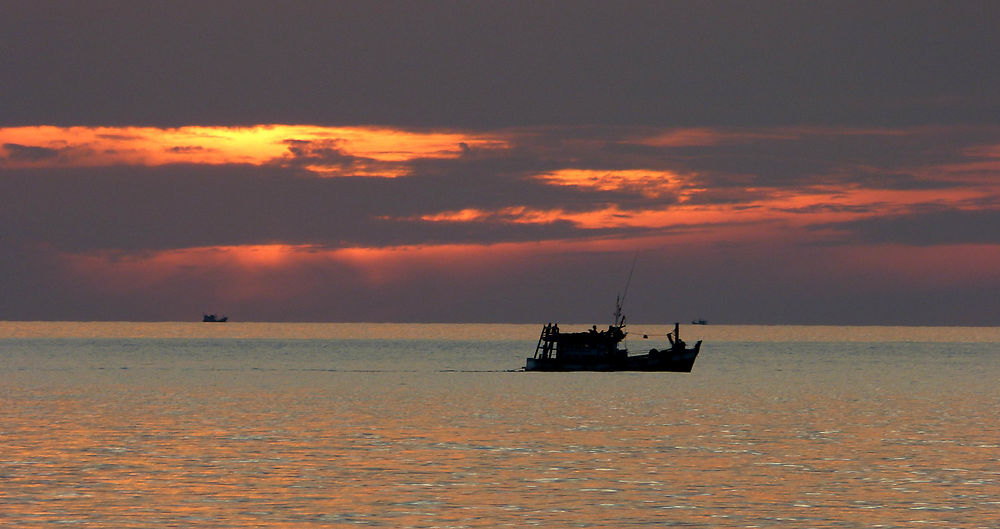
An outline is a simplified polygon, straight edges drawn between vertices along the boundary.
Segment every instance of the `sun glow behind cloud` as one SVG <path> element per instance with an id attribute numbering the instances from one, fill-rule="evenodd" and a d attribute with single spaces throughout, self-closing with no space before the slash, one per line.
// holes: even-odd
<path id="1" fill-rule="evenodd" d="M 313 157 L 301 166 L 325 175 L 335 174 L 397 176 L 405 173 L 392 165 L 417 159 L 442 159 L 459 157 L 469 148 L 503 148 L 506 144 L 502 139 L 485 135 L 434 131 L 416 132 L 399 129 L 364 127 L 327 127 L 304 125 L 261 125 L 253 127 L 215 127 L 195 126 L 175 128 L 135 127 L 66 127 L 44 126 L 0 128 L 0 164 L 5 167 L 75 167 L 125 165 L 152 166 L 170 164 L 270 164 L 285 165 L 295 162 L 296 146 L 313 154 L 324 152 L 336 157 Z M 347 157 L 354 159 L 353 171 L 338 171 L 338 165 Z M 373 171 L 371 167 L 380 167 L 382 172 Z"/>
<path id="2" fill-rule="evenodd" d="M 236 303 L 275 303 L 286 308 L 329 295 L 409 289 L 416 284 L 466 285 L 472 289 L 520 277 L 535 280 L 537 275 L 558 274 L 566 260 L 585 260 L 596 253 L 625 256 L 641 249 L 647 270 L 679 260 L 686 262 L 710 261 L 707 265 L 720 272 L 720 262 L 731 258 L 734 251 L 697 238 L 651 235 L 627 238 L 599 238 L 594 240 L 508 243 L 488 245 L 474 244 L 424 245 L 377 248 L 352 248 L 330 249 L 309 246 L 271 245 L 190 248 L 124 256 L 108 253 L 62 254 L 61 260 L 76 283 L 122 295 L 176 288 L 179 283 L 197 299 L 219 299 L 229 306 Z M 952 245 L 941 247 L 916 247 L 901 245 L 887 245 L 875 247 L 818 246 L 809 260 L 823 262 L 822 270 L 802 270 L 774 256 L 771 274 L 785 273 L 790 282 L 811 281 L 819 272 L 831 283 L 856 283 L 859 277 L 872 288 L 922 288 L 931 283 L 960 289 L 976 285 L 992 288 L 998 286 L 994 265 L 1000 260 L 1000 246 Z M 758 255 L 748 262 L 761 261 L 760 252 L 781 250 L 771 237 L 763 237 L 759 230 L 747 229 L 740 244 Z M 665 247 L 675 256 L 662 263 L 657 255 Z M 335 297 L 326 303 L 347 302 Z"/>
<path id="3" fill-rule="evenodd" d="M 384 287 L 443 273 L 452 278 L 467 275 L 470 280 L 478 278 L 487 270 L 510 269 L 510 263 L 524 262 L 529 254 L 554 249 L 585 248 L 581 243 L 546 245 L 532 243 L 414 245 L 374 248 L 359 247 L 327 248 L 311 245 L 291 245 L 283 244 L 195 247 L 129 254 L 111 251 L 80 253 L 58 252 L 58 259 L 78 281 L 118 292 L 149 289 L 179 281 L 198 283 L 207 280 L 204 287 L 231 300 L 254 299 L 289 299 L 307 294 L 316 286 L 307 281 L 298 281 L 294 277 L 322 271 L 330 282 L 366 287 Z"/>

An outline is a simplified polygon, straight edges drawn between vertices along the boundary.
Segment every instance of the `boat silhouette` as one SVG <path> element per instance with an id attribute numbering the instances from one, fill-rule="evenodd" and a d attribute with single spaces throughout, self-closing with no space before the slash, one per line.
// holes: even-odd
<path id="1" fill-rule="evenodd" d="M 690 349 L 679 336 L 679 323 L 675 323 L 673 331 L 666 334 L 671 347 L 660 350 L 653 348 L 643 354 L 629 355 L 628 349 L 620 346 L 626 336 L 626 319 L 623 313 L 623 307 L 638 257 L 638 252 L 633 261 L 623 293 L 617 296 L 612 324 L 605 330 L 598 331 L 596 324 L 589 331 L 566 333 L 560 331 L 557 323 L 550 323 L 543 326 L 534 355 L 526 359 L 524 371 L 658 371 L 691 372 L 703 341 L 699 340 Z"/>
<path id="2" fill-rule="evenodd" d="M 215 314 L 203 314 L 203 322 L 228 322 L 228 316 L 219 317 Z"/>
<path id="3" fill-rule="evenodd" d="M 671 347 L 660 350 L 654 348 L 643 354 L 630 355 L 627 349 L 618 347 L 627 335 L 623 319 L 618 325 L 609 325 L 607 330 L 598 331 L 595 324 L 589 331 L 566 333 L 561 331 L 557 324 L 550 323 L 543 326 L 534 356 L 526 359 L 525 371 L 655 371 L 690 372 L 699 352 L 702 341 L 698 340 L 693 347 L 688 347 L 679 336 L 679 324 L 675 323 L 674 330 L 666 335 Z"/>

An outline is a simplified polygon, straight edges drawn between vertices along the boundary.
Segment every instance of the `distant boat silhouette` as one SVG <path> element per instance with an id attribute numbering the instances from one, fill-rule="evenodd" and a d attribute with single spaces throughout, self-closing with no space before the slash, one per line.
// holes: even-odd
<path id="1" fill-rule="evenodd" d="M 698 320 L 694 320 L 690 323 L 693 325 L 707 325 L 708 321 L 704 319 L 696 319 Z"/>
<path id="2" fill-rule="evenodd" d="M 228 316 L 217 317 L 217 314 L 203 314 L 203 322 L 228 322 Z"/>

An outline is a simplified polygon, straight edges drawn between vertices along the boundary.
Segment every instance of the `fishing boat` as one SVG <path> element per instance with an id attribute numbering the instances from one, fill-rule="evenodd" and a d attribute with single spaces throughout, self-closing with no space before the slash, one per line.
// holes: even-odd
<path id="1" fill-rule="evenodd" d="M 543 326 L 534 356 L 526 359 L 525 371 L 655 371 L 690 372 L 699 352 L 702 341 L 698 341 L 690 348 L 679 336 L 679 324 L 675 323 L 673 332 L 666 334 L 671 347 L 660 350 L 653 348 L 644 354 L 630 355 L 627 349 L 620 346 L 627 334 L 623 318 L 604 330 L 598 331 L 596 325 L 584 332 L 562 332 L 554 322 Z"/>
<path id="2" fill-rule="evenodd" d="M 226 316 L 219 317 L 215 314 L 203 314 L 203 322 L 228 322 L 228 317 Z"/>
<path id="3" fill-rule="evenodd" d="M 623 293 L 617 297 L 612 323 L 606 330 L 598 331 L 596 324 L 589 331 L 565 333 L 560 330 L 557 323 L 549 323 L 543 326 L 534 355 L 526 359 L 524 371 L 657 371 L 690 372 L 699 352 L 702 341 L 698 340 L 693 347 L 689 347 L 679 336 L 679 324 L 675 323 L 673 331 L 666 334 L 671 347 L 660 350 L 652 348 L 644 354 L 630 355 L 626 347 L 621 346 L 627 334 L 623 307 L 638 256 L 637 252 L 628 276 Z"/>

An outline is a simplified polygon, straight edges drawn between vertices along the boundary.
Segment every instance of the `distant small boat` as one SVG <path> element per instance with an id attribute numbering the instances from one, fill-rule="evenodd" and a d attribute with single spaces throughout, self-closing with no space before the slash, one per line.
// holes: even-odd
<path id="1" fill-rule="evenodd" d="M 525 371 L 657 371 L 690 372 L 700 349 L 701 339 L 689 348 L 679 336 L 679 325 L 675 323 L 674 332 L 666 334 L 671 346 L 662 350 L 650 349 L 648 353 L 630 356 L 627 349 L 621 349 L 617 346 L 626 336 L 623 319 L 616 325 L 610 325 L 607 330 L 598 331 L 595 324 L 588 332 L 562 333 L 557 324 L 548 324 L 543 327 L 534 356 L 526 359 Z"/>
<path id="2" fill-rule="evenodd" d="M 203 322 L 228 322 L 228 317 L 226 316 L 219 317 L 214 314 L 203 314 Z"/>
<path id="3" fill-rule="evenodd" d="M 690 323 L 693 325 L 707 325 L 708 321 L 704 319 L 696 319 L 698 320 L 694 320 Z"/>

